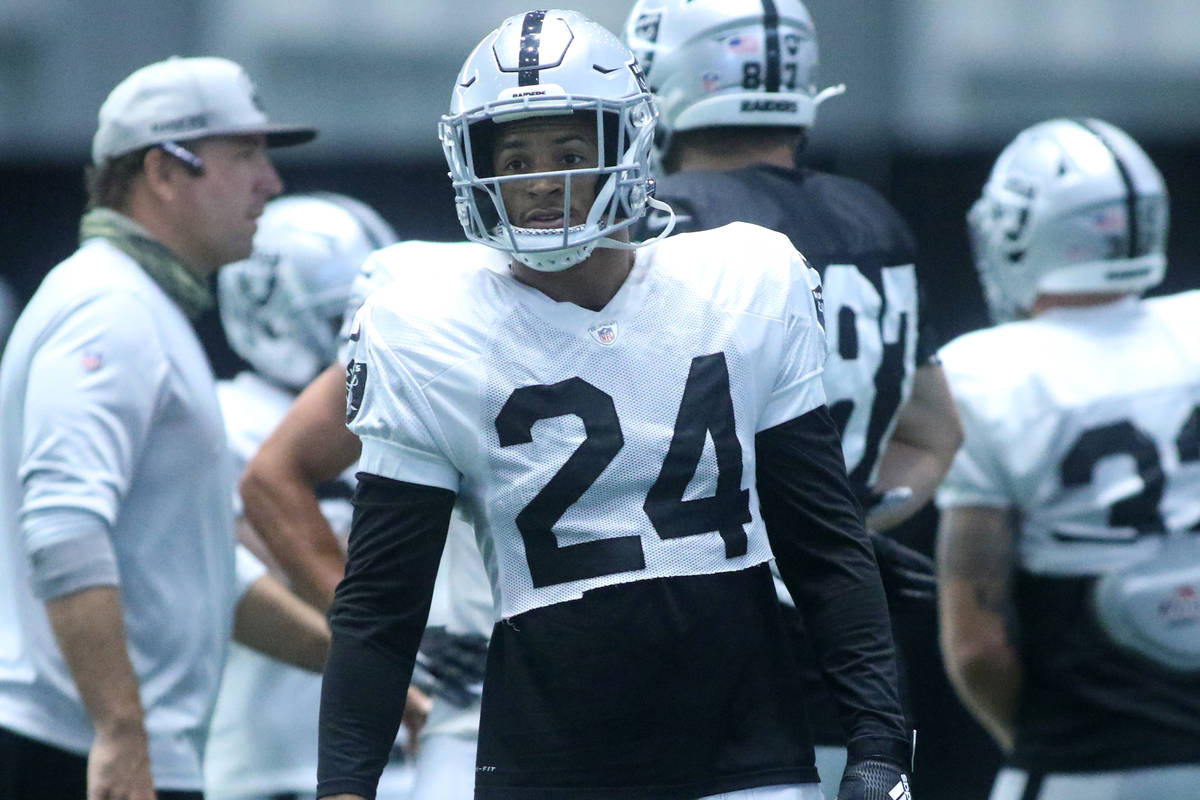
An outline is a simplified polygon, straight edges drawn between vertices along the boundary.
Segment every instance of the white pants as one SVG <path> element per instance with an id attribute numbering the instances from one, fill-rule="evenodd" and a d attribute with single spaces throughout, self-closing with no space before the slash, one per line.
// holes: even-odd
<path id="1" fill-rule="evenodd" d="M 847 757 L 846 747 L 828 746 L 817 745 L 815 749 L 815 761 L 820 777 L 820 788 L 826 800 L 835 800 L 841 779 L 846 767 Z"/>
<path id="2" fill-rule="evenodd" d="M 416 774 L 411 796 L 412 800 L 473 800 L 474 788 L 476 757 L 476 739 L 446 734 L 431 734 L 421 738 L 421 748 L 416 761 Z"/>
<path id="3" fill-rule="evenodd" d="M 819 784 L 791 784 L 783 785 L 756 787 L 700 798 L 700 800 L 823 800 Z"/>
<path id="4" fill-rule="evenodd" d="M 1005 767 L 998 773 L 988 800 L 1195 800 L 1200 797 L 1200 764 L 1088 773 L 1050 773 L 1039 777 L 1031 777 L 1026 771 Z"/>

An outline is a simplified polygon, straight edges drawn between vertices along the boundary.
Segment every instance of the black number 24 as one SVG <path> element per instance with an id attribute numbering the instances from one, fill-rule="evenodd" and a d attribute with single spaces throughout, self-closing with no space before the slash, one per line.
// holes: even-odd
<path id="1" fill-rule="evenodd" d="M 533 385 L 515 389 L 494 421 L 501 447 L 530 443 L 536 421 L 572 414 L 582 420 L 586 437 L 558 471 L 517 516 L 515 522 L 524 542 L 533 585 L 539 587 L 646 568 L 640 536 L 630 535 L 559 546 L 552 528 L 567 510 L 581 498 L 623 447 L 624 439 L 612 396 L 577 376 L 551 385 Z M 747 536 L 742 526 L 751 521 L 748 489 L 742 489 L 742 449 L 737 437 L 725 353 L 716 353 L 692 359 L 668 452 L 642 507 L 660 538 L 669 539 L 718 531 L 724 541 L 727 559 L 747 553 Z M 718 468 L 716 491 L 710 496 L 684 500 L 683 494 L 698 468 L 707 434 L 712 437 Z"/>

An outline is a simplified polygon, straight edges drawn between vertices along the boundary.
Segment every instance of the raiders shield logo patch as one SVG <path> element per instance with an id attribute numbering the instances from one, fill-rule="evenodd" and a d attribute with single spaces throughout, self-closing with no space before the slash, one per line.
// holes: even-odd
<path id="1" fill-rule="evenodd" d="M 817 320 L 821 329 L 824 330 L 825 326 L 824 311 L 823 294 L 821 285 L 819 284 L 811 289 L 817 314 Z"/>
<path id="2" fill-rule="evenodd" d="M 353 422 L 360 409 L 364 393 L 367 374 L 367 364 L 351 360 L 347 366 L 346 389 L 347 402 L 346 419 L 347 423 Z"/>

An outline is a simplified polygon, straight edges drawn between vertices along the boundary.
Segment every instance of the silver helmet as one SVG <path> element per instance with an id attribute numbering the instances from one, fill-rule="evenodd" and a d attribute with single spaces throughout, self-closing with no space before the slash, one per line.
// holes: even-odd
<path id="1" fill-rule="evenodd" d="M 586 259 L 596 246 L 626 246 L 606 237 L 632 224 L 645 213 L 653 188 L 649 165 L 656 115 L 644 78 L 631 52 L 608 30 L 572 10 L 545 10 L 511 16 L 484 38 L 465 62 L 454 87 L 449 112 L 438 127 L 454 190 L 458 217 L 468 239 L 511 252 L 516 259 L 536 270 L 553 271 L 563 270 Z M 596 168 L 497 177 L 492 167 L 490 144 L 498 125 L 532 117 L 572 115 L 595 122 L 597 147 Z M 519 228 L 506 210 L 500 189 L 507 181 L 552 177 L 566 182 L 562 228 Z M 569 225 L 569 187 L 590 174 L 595 177 L 596 195 L 583 224 Z"/>
<path id="2" fill-rule="evenodd" d="M 818 53 L 816 34 L 811 16 L 801 0 L 637 0 L 626 22 L 625 39 L 640 61 L 661 113 L 659 147 L 665 153 L 671 135 L 678 131 L 717 126 L 812 126 L 819 103 L 845 90 L 841 85 L 818 91 L 816 80 Z"/>
<path id="3" fill-rule="evenodd" d="M 1162 281 L 1165 271 L 1165 247 L 1168 223 L 1168 199 L 1163 179 L 1151 160 L 1132 138 L 1113 125 L 1094 119 L 1053 119 L 1025 129 L 1000 153 L 980 198 L 970 209 L 967 219 L 976 264 L 993 320 L 1003 321 L 1028 315 L 1039 293 L 1140 293 Z"/>
<path id="4" fill-rule="evenodd" d="M 369 252 L 397 241 L 394 231 L 373 209 L 358 201 L 337 193 L 284 195 L 269 202 L 259 220 L 251 257 L 224 267 L 218 272 L 218 301 L 222 322 L 230 347 L 263 376 L 292 389 L 301 389 L 336 358 L 337 336 L 350 296 L 351 286 Z"/>

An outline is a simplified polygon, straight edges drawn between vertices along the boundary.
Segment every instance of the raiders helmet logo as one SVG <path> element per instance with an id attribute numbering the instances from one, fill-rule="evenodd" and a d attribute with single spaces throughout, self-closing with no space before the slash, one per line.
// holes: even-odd
<path id="1" fill-rule="evenodd" d="M 362 403 L 367 375 L 367 364 L 351 360 L 347 366 L 346 389 L 347 400 L 346 420 L 349 424 L 356 418 Z"/>

